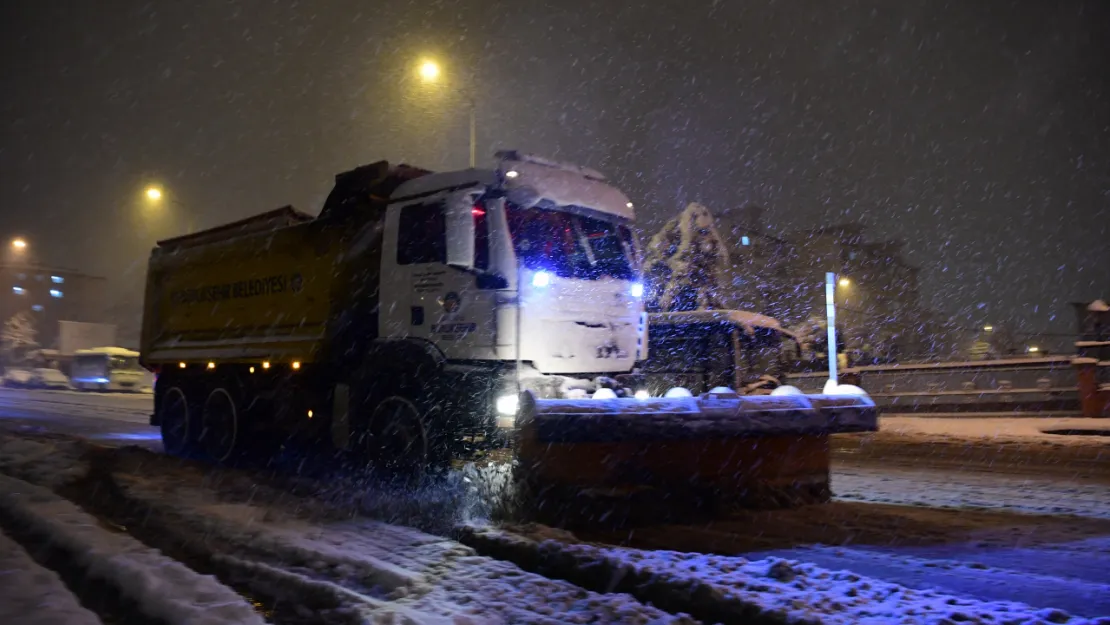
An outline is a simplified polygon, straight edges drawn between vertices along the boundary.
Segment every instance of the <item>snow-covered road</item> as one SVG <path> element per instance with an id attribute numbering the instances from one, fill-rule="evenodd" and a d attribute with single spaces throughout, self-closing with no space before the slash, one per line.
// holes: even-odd
<path id="1" fill-rule="evenodd" d="M 230 604 L 249 606 L 252 617 L 278 623 L 387 622 L 452 623 L 682 622 L 702 621 L 851 623 L 1012 622 L 1089 622 L 1082 618 L 1110 614 L 1110 478 L 1081 472 L 1055 471 L 1042 475 L 979 463 L 974 471 L 960 471 L 956 463 L 916 466 L 908 455 L 893 467 L 847 453 L 833 463 L 833 504 L 785 511 L 736 514 L 701 527 L 646 527 L 620 535 L 570 536 L 535 526 L 492 533 L 459 505 L 471 495 L 449 491 L 408 499 L 368 490 L 344 495 L 344 487 L 320 484 L 316 494 L 294 496 L 262 475 L 195 466 L 141 450 L 91 448 L 81 438 L 116 447 L 158 435 L 145 424 L 150 397 L 0 391 L 0 473 L 12 476 L 0 482 L 0 531 L 10 531 L 3 561 L 30 568 L 43 589 L 69 587 L 27 556 L 39 557 L 43 544 L 69 544 L 69 560 L 78 563 L 84 539 L 94 564 L 123 549 L 128 561 L 153 562 L 165 556 L 164 573 L 216 580 Z M 985 433 L 919 434 L 923 442 L 938 436 L 951 454 L 1028 445 L 1012 428 L 1006 437 L 970 440 Z M 123 593 L 129 610 L 143 605 L 142 587 L 108 577 L 101 582 Z M 33 510 L 54 511 L 66 506 L 74 527 L 49 529 L 53 511 L 34 522 Z M 160 618 L 168 607 L 152 603 L 138 619 Z M 462 521 L 468 547 L 445 537 Z M 61 432 L 80 437 L 35 437 L 38 431 Z M 86 615 L 117 621 L 100 606 Z M 420 525 L 426 532 L 367 517 Z M 1036 444 L 1056 448 L 1058 440 L 1047 436 Z M 49 605 L 40 614 L 50 623 Z"/>

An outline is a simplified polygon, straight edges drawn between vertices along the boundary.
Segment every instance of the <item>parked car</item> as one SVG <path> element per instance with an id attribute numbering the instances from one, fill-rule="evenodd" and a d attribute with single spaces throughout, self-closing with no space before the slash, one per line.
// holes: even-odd
<path id="1" fill-rule="evenodd" d="M 16 368 L 9 368 L 4 372 L 3 381 L 4 386 L 11 388 L 65 389 L 72 389 L 69 378 L 62 372 L 56 369 L 48 368 L 34 368 L 30 369 Z"/>

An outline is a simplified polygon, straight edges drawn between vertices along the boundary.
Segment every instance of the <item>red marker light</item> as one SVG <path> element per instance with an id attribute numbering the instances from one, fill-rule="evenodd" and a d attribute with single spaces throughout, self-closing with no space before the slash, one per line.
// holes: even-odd
<path id="1" fill-rule="evenodd" d="M 477 217 L 479 216 L 483 216 L 487 213 L 484 210 L 478 207 L 474 207 L 473 209 L 472 207 L 472 215 Z"/>

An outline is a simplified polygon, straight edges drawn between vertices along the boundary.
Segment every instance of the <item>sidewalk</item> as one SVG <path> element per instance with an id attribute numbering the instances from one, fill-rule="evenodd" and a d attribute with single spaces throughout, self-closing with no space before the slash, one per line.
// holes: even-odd
<path id="1" fill-rule="evenodd" d="M 1031 417 L 968 417 L 948 418 L 896 416 L 880 418 L 880 429 L 876 433 L 833 435 L 831 444 L 834 463 L 888 463 L 953 468 L 962 468 L 1011 473 L 1051 473 L 1089 477 L 1110 481 L 1110 419 Z"/>

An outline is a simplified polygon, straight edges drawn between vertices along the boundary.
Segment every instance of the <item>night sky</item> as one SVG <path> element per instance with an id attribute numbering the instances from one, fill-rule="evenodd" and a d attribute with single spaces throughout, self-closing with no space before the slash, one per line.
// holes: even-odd
<path id="1" fill-rule="evenodd" d="M 107 275 L 137 303 L 149 244 L 184 226 L 177 212 L 192 210 L 202 228 L 287 204 L 316 213 L 337 172 L 382 158 L 437 168 L 465 167 L 467 155 L 466 91 L 476 99 L 480 160 L 497 148 L 514 147 L 600 168 L 636 201 L 648 233 L 693 199 L 722 214 L 750 203 L 764 205 L 775 229 L 811 228 L 856 218 L 873 227 L 875 237 L 903 237 L 911 261 L 921 265 L 925 303 L 973 322 L 1013 323 L 1026 330 L 1070 332 L 1074 323 L 1066 302 L 1110 296 L 1110 2 L 772 2 L 523 0 L 516 2 L 288 2 L 279 0 L 42 2 L 10 0 L 0 3 L 0 236 L 25 235 L 39 260 Z M 433 88 L 416 81 L 414 68 L 426 56 L 443 62 L 446 83 Z M 147 182 L 159 182 L 179 204 L 154 211 L 140 199 Z"/>

